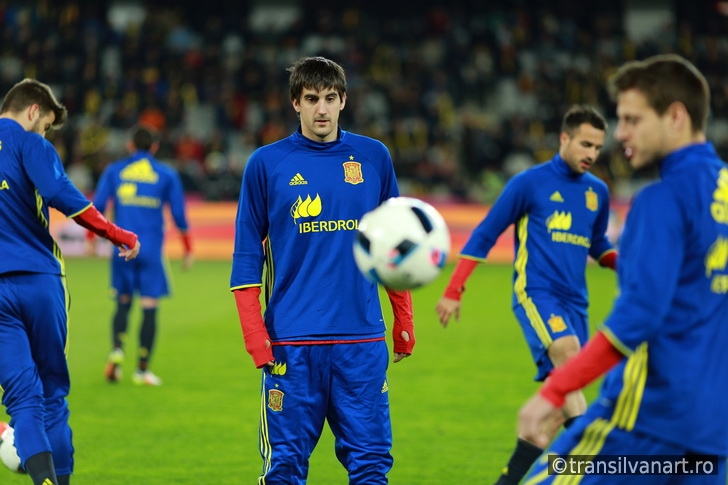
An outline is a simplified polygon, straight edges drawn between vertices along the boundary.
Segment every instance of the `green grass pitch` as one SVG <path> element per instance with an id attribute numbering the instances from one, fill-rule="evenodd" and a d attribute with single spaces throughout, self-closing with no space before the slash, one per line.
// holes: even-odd
<path id="1" fill-rule="evenodd" d="M 260 374 L 245 351 L 233 298 L 229 291 L 229 262 L 199 262 L 187 273 L 173 260 L 174 296 L 160 303 L 158 337 L 152 368 L 165 382 L 160 388 L 138 388 L 130 383 L 140 317 L 137 305 L 132 310 L 124 380 L 112 386 L 103 380 L 103 368 L 109 348 L 110 320 L 114 305 L 108 294 L 108 264 L 104 259 L 68 259 L 68 284 L 72 295 L 69 360 L 73 384 L 69 398 L 76 453 L 75 485 L 235 484 L 254 483 L 262 467 L 257 444 Z M 417 342 L 413 356 L 389 368 L 389 387 L 393 424 L 395 465 L 389 476 L 392 484 L 493 483 L 515 444 L 515 412 L 538 387 L 532 380 L 535 370 L 518 326 L 510 310 L 510 265 L 480 264 L 471 277 L 463 301 L 461 320 L 444 329 L 437 322 L 434 308 L 453 269 L 450 265 L 431 286 L 413 291 Z M 311 459 L 309 482 L 316 485 L 335 485 L 347 483 L 346 473 L 334 456 L 332 435 L 327 428 Z M 587 274 L 591 298 L 590 317 L 595 327 L 609 311 L 615 292 L 615 274 L 591 264 Z M 0 468 L 0 484 L 29 484 L 29 478 Z M 383 308 L 389 322 L 391 313 L 385 296 Z M 595 386 L 588 388 L 587 397 L 594 397 Z"/>

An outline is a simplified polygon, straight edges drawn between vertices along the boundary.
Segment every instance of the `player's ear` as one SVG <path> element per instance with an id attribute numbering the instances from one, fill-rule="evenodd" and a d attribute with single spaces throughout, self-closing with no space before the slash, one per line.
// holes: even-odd
<path id="1" fill-rule="evenodd" d="M 563 146 L 569 143 L 570 138 L 569 134 L 563 131 L 561 131 L 559 137 L 560 145 Z"/>
<path id="2" fill-rule="evenodd" d="M 28 107 L 27 112 L 28 120 L 33 122 L 35 117 L 37 114 L 39 118 L 40 116 L 40 108 L 38 104 L 32 104 Z"/>
<path id="3" fill-rule="evenodd" d="M 346 93 L 343 93 L 341 96 L 341 103 L 340 110 L 343 110 L 345 106 L 347 97 Z"/>
<path id="4" fill-rule="evenodd" d="M 670 104 L 666 110 L 666 114 L 669 118 L 670 123 L 676 131 L 681 131 L 687 128 L 687 131 L 692 131 L 692 125 L 690 116 L 685 105 L 681 102 L 676 101 Z"/>

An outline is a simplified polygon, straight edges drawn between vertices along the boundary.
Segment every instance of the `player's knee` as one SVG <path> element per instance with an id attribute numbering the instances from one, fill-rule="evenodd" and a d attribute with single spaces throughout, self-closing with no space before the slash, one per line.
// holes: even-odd
<path id="1" fill-rule="evenodd" d="M 549 357 L 555 366 L 560 366 L 579 353 L 581 349 L 580 343 L 576 337 L 572 336 L 567 336 L 554 340 L 548 350 Z"/>

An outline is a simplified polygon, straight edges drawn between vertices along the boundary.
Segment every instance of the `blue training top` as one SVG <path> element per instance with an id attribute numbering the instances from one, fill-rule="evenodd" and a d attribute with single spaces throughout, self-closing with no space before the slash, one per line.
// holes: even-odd
<path id="1" fill-rule="evenodd" d="M 376 285 L 366 280 L 356 266 L 353 255 L 354 237 L 360 218 L 388 198 L 398 196 L 399 192 L 390 154 L 385 145 L 376 140 L 341 130 L 336 141 L 325 143 L 313 141 L 303 136 L 300 129 L 289 137 L 256 150 L 247 163 L 243 178 L 237 213 L 234 253 L 230 283 L 232 290 L 262 285 L 263 263 L 267 258 L 265 289 L 268 300 L 264 318 L 271 339 L 275 341 L 296 341 L 359 340 L 384 337 L 385 328 Z"/>
<path id="2" fill-rule="evenodd" d="M 611 417 L 609 425 L 651 435 L 698 453 L 728 455 L 728 359 L 726 355 L 728 344 L 728 167 L 717 155 L 710 143 L 689 146 L 672 153 L 660 163 L 661 180 L 646 187 L 635 198 L 624 227 L 618 267 L 620 294 L 603 330 L 612 343 L 629 357 L 612 370 L 605 379 L 598 402 Z"/>
<path id="3" fill-rule="evenodd" d="M 511 224 L 515 224 L 515 244 L 513 305 L 522 304 L 534 293 L 545 293 L 568 303 L 585 315 L 588 304 L 585 271 L 588 254 L 597 261 L 615 249 L 606 236 L 609 214 L 609 193 L 605 183 L 590 173 L 578 174 L 571 170 L 564 160 L 557 154 L 553 159 L 524 171 L 510 179 L 487 215 L 475 229 L 461 252 L 460 257 L 480 261 L 484 260 L 498 238 Z"/>
<path id="4" fill-rule="evenodd" d="M 151 153 L 144 151 L 136 151 L 128 157 L 111 164 L 105 169 L 99 181 L 94 199 L 94 204 L 100 212 L 105 212 L 109 200 L 113 201 L 113 218 L 116 224 L 137 234 L 142 246 L 140 258 L 161 258 L 164 239 L 164 206 L 168 204 L 175 224 L 180 231 L 188 231 L 188 223 L 186 218 L 183 186 L 177 171 L 154 158 Z"/>
<path id="5" fill-rule="evenodd" d="M 68 217 L 73 217 L 88 208 L 92 204 L 71 182 L 64 171 L 63 164 L 53 145 L 39 134 L 27 131 L 16 121 L 6 118 L 0 118 L 0 255 L 0 274 L 19 271 L 65 275 L 65 267 L 61 251 L 49 232 L 49 207 L 53 207 Z"/>

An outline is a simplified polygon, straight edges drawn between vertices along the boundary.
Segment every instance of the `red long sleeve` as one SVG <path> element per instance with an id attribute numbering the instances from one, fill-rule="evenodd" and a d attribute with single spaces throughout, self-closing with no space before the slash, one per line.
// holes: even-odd
<path id="1" fill-rule="evenodd" d="M 611 269 L 616 271 L 618 257 L 618 253 L 615 251 L 610 251 L 605 254 L 600 258 L 599 263 L 602 266 L 607 267 Z"/>
<path id="2" fill-rule="evenodd" d="M 406 290 L 398 290 L 386 289 L 392 308 L 394 320 L 392 332 L 394 352 L 401 353 L 412 354 L 415 343 L 412 300 L 410 291 Z M 409 341 L 405 341 L 401 334 L 402 331 L 406 331 L 409 335 Z"/>
<path id="3" fill-rule="evenodd" d="M 461 299 L 461 295 L 465 290 L 465 283 L 478 263 L 477 261 L 464 258 L 459 258 L 448 285 L 445 291 L 444 297 L 459 301 Z"/>
<path id="4" fill-rule="evenodd" d="M 73 220 L 80 225 L 99 236 L 107 239 L 117 246 L 124 246 L 128 248 L 132 248 L 136 245 L 138 238 L 133 232 L 127 231 L 114 224 L 107 219 L 91 204 L 87 209 L 74 217 Z"/>
<path id="5" fill-rule="evenodd" d="M 585 346 L 582 351 L 562 366 L 554 369 L 538 393 L 558 408 L 564 405 L 566 395 L 574 391 L 581 389 L 611 369 L 625 357 L 606 337 L 603 332 L 597 332 L 594 336 Z"/>
<path id="6" fill-rule="evenodd" d="M 181 232 L 181 239 L 183 246 L 184 250 L 184 254 L 190 254 L 192 251 L 192 246 L 191 239 L 188 232 Z"/>
<path id="7" fill-rule="evenodd" d="M 274 359 L 271 347 L 267 346 L 266 340 L 270 340 L 262 315 L 259 297 L 261 292 L 261 288 L 257 286 L 255 287 L 249 287 L 233 291 L 244 338 L 246 350 L 251 356 L 256 367 L 261 367 Z"/>

